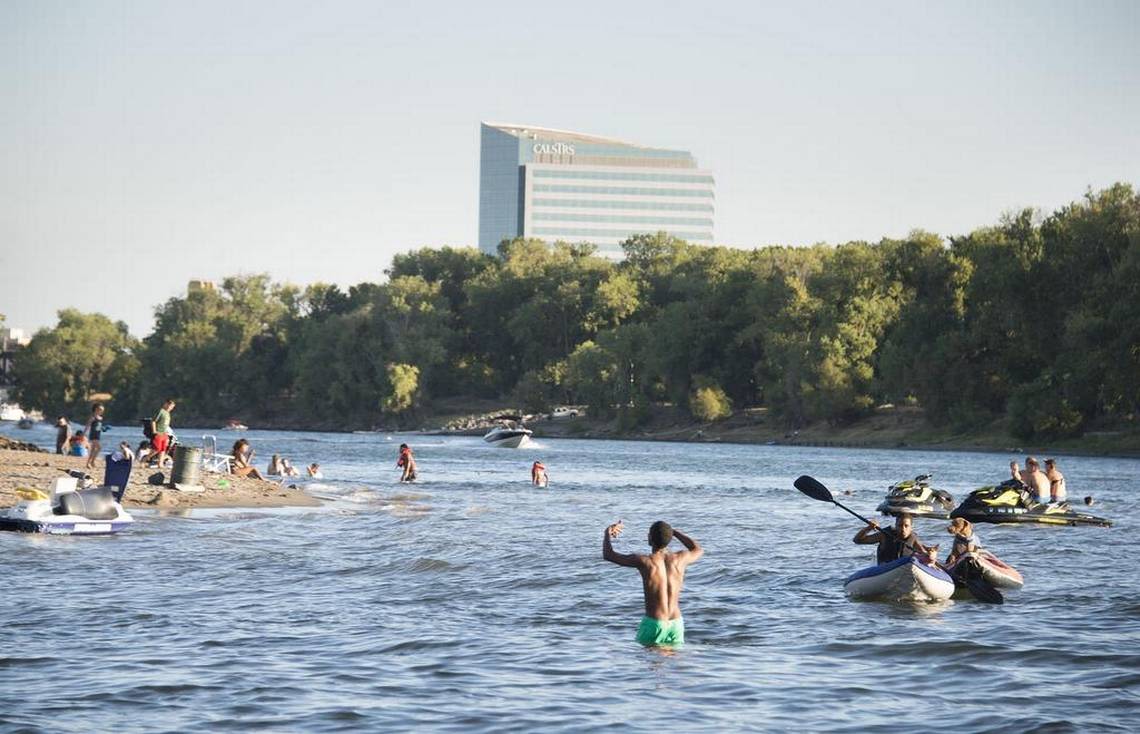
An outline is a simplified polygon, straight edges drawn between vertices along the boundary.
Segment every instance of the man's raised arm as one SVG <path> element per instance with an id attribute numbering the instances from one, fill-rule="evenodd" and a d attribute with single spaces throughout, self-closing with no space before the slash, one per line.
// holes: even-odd
<path id="1" fill-rule="evenodd" d="M 688 562 L 694 562 L 703 556 L 703 549 L 695 539 L 676 528 L 673 528 L 673 536 L 687 548 L 687 554 L 686 552 Z"/>
<path id="2" fill-rule="evenodd" d="M 602 554 L 604 560 L 623 566 L 634 567 L 638 566 L 636 554 L 624 554 L 616 552 L 612 547 L 611 538 L 620 534 L 623 525 L 620 521 L 611 525 L 606 528 L 603 535 Z"/>

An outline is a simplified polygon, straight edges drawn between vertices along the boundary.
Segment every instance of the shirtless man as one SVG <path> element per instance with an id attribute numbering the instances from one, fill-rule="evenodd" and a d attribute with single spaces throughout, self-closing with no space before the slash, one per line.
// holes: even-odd
<path id="1" fill-rule="evenodd" d="M 1055 459 L 1049 458 L 1045 462 L 1046 471 L 1045 475 L 1050 485 L 1050 494 L 1051 502 L 1058 502 L 1065 501 L 1067 497 L 1067 492 L 1064 475 L 1057 469 Z"/>
<path id="2" fill-rule="evenodd" d="M 635 640 L 645 646 L 676 646 L 684 643 L 684 626 L 679 600 L 687 567 L 703 556 L 703 550 L 694 539 L 663 521 L 654 522 L 649 531 L 648 540 L 652 550 L 651 554 L 623 554 L 612 550 L 611 539 L 620 535 L 624 524 L 620 521 L 606 528 L 603 537 L 603 558 L 618 565 L 636 568 L 642 577 L 643 585 L 645 614 L 639 625 Z M 674 537 L 685 546 L 686 550 L 677 552 L 667 552 L 666 548 Z"/>
<path id="3" fill-rule="evenodd" d="M 1027 457 L 1026 462 L 1026 471 L 1022 473 L 1023 481 L 1036 495 L 1037 502 L 1046 503 L 1050 502 L 1050 484 L 1044 473 L 1040 471 L 1039 464 L 1037 460 L 1033 457 Z"/>

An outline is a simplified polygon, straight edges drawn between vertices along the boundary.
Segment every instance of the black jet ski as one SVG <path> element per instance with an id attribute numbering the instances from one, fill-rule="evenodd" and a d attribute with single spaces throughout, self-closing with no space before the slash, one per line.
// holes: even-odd
<path id="1" fill-rule="evenodd" d="M 905 513 L 918 517 L 927 517 L 941 519 L 946 519 L 954 505 L 951 495 L 945 491 L 936 489 L 930 486 L 931 474 L 918 475 L 914 480 L 905 480 L 889 486 L 885 500 L 877 507 L 878 512 L 887 515 L 897 515 Z"/>
<path id="2" fill-rule="evenodd" d="M 1026 485 L 1011 479 L 996 486 L 988 486 L 975 490 L 950 514 L 951 518 L 961 517 L 974 523 L 1032 523 L 1054 525 L 1075 525 L 1111 526 L 1111 522 L 1104 518 L 1072 510 L 1067 501 L 1052 503 L 1039 503 Z"/>

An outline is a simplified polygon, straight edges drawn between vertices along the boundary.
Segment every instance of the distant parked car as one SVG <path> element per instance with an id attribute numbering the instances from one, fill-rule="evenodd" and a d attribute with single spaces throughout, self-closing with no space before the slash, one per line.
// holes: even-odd
<path id="1" fill-rule="evenodd" d="M 576 408 L 572 408 L 563 406 L 561 407 L 556 407 L 551 414 L 551 417 L 555 419 L 562 418 L 576 417 L 580 414 Z"/>

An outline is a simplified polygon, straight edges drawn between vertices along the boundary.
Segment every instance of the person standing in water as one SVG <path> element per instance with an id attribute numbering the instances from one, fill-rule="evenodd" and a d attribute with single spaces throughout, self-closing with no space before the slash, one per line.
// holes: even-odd
<path id="1" fill-rule="evenodd" d="M 1035 499 L 1040 503 L 1046 503 L 1050 502 L 1050 483 L 1043 472 L 1040 471 L 1038 461 L 1033 457 L 1027 457 L 1025 464 L 1027 470 L 1022 474 L 1024 482 L 1035 495 Z"/>
<path id="2" fill-rule="evenodd" d="M 405 443 L 401 443 L 399 451 L 399 456 L 396 465 L 397 468 L 402 468 L 402 473 L 400 482 L 404 483 L 414 481 L 417 477 L 416 464 L 411 448 Z"/>
<path id="3" fill-rule="evenodd" d="M 684 623 L 679 604 L 679 599 L 687 567 L 702 557 L 704 551 L 694 539 L 660 519 L 649 528 L 648 541 L 652 551 L 649 555 L 633 553 L 624 554 L 614 551 L 611 541 L 621 533 L 624 524 L 620 520 L 604 530 L 602 555 L 604 560 L 623 566 L 636 568 L 642 577 L 645 613 L 637 630 L 636 641 L 645 646 L 676 646 L 684 643 Z M 674 537 L 687 549 L 679 552 L 667 552 L 666 548 Z"/>
<path id="4" fill-rule="evenodd" d="M 546 471 L 546 467 L 539 461 L 535 461 L 532 465 L 531 473 L 532 483 L 534 486 L 547 487 L 549 479 Z"/>
<path id="5" fill-rule="evenodd" d="M 1045 461 L 1045 475 L 1050 484 L 1050 502 L 1061 502 L 1066 500 L 1067 496 L 1067 492 L 1064 475 L 1056 468 L 1056 460 L 1048 457 Z"/>

